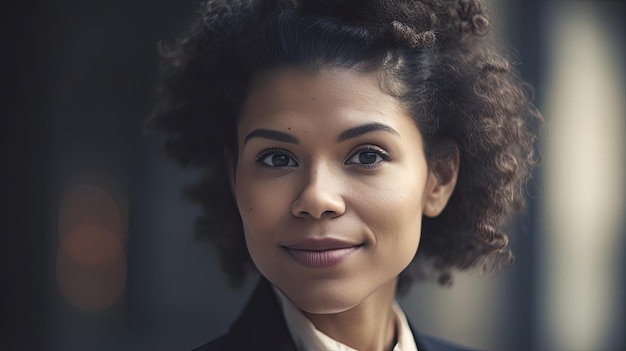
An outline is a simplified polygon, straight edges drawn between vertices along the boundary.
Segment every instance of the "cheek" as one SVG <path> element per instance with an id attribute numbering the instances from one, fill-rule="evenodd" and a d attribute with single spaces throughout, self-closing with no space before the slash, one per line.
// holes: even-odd
<path id="1" fill-rule="evenodd" d="M 406 243 L 417 243 L 420 234 L 422 213 L 422 203 L 421 198 L 417 193 L 406 191 L 401 191 L 394 193 L 390 193 L 382 199 L 373 209 L 379 219 L 375 225 L 380 227 L 378 231 L 380 234 L 378 239 L 392 242 L 397 244 Z"/>
<path id="2" fill-rule="evenodd" d="M 289 207 L 288 194 L 279 187 L 271 185 L 273 183 L 255 183 L 248 179 L 242 179 L 239 183 L 243 186 L 236 186 L 236 196 L 238 206 L 242 220 L 247 241 L 262 239 L 263 242 L 268 242 L 282 221 L 286 213 L 289 214 Z"/>
<path id="3" fill-rule="evenodd" d="M 361 218 L 367 223 L 375 237 L 375 245 L 379 251 L 381 262 L 386 261 L 389 265 L 402 269 L 411 261 L 419 245 L 423 207 L 423 190 L 426 183 L 420 175 L 398 177 L 399 172 L 395 172 L 394 181 L 387 181 L 385 186 L 378 187 L 379 191 L 368 201 L 364 202 L 369 205 L 362 207 Z M 408 175 L 416 174 L 412 172 Z"/>
<path id="4" fill-rule="evenodd" d="M 269 277 L 282 269 L 278 263 L 282 261 L 276 255 L 280 253 L 276 250 L 280 243 L 280 233 L 284 231 L 283 227 L 287 220 L 286 216 L 290 215 L 290 207 L 288 189 L 269 182 L 254 182 L 250 178 L 240 180 L 241 187 L 236 185 L 236 195 L 243 226 L 246 245 L 249 253 L 256 267 L 264 276 Z"/>

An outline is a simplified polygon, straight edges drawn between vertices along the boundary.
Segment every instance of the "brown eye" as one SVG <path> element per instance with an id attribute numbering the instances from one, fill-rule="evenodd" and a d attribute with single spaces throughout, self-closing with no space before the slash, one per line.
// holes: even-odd
<path id="1" fill-rule="evenodd" d="M 289 158 L 287 155 L 281 154 L 275 154 L 270 157 L 270 165 L 276 167 L 284 167 L 288 165 L 289 165 Z"/>
<path id="2" fill-rule="evenodd" d="M 360 152 L 358 155 L 359 163 L 364 164 L 371 164 L 375 163 L 380 160 L 378 160 L 379 157 L 382 161 L 382 159 L 379 155 L 373 152 Z"/>
<path id="3" fill-rule="evenodd" d="M 354 164 L 368 168 L 377 166 L 381 162 L 389 159 L 389 154 L 383 150 L 377 147 L 370 146 L 368 148 L 360 150 L 351 156 L 349 160 L 345 164 Z"/>
<path id="4" fill-rule="evenodd" d="M 263 166 L 271 168 L 294 167 L 298 165 L 297 164 L 290 155 L 284 152 L 278 151 L 269 150 L 262 153 L 257 157 L 257 162 Z"/>

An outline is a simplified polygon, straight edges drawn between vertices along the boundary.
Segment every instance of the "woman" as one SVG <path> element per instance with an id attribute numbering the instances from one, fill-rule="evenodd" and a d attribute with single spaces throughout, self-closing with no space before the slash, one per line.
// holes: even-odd
<path id="1" fill-rule="evenodd" d="M 523 85 L 506 60 L 483 38 L 489 27 L 479 1 L 459 0 L 300 1 L 238 0 L 206 2 L 194 27 L 175 47 L 164 50 L 164 66 L 159 105 L 148 126 L 166 135 L 165 151 L 182 165 L 193 165 L 204 170 L 204 181 L 186 191 L 205 211 L 197 224 L 198 233 L 209 238 L 217 247 L 224 270 L 236 287 L 253 266 L 263 275 L 247 306 L 226 335 L 203 346 L 198 350 L 456 350 L 463 349 L 420 333 L 412 328 L 395 300 L 396 293 L 404 293 L 415 279 L 433 277 L 444 287 L 452 283 L 452 271 L 480 267 L 489 271 L 509 266 L 513 258 L 501 228 L 524 204 L 523 189 L 534 163 L 532 120 L 540 120 Z"/>

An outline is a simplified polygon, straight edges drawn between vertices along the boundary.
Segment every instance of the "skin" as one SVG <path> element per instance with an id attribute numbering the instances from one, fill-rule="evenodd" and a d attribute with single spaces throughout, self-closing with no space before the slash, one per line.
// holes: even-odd
<path id="1" fill-rule="evenodd" d="M 292 67 L 274 70 L 253 86 L 243 109 L 238 129 L 239 152 L 233 182 L 236 201 L 241 215 L 248 249 L 255 264 L 262 274 L 300 308 L 318 329 L 335 339 L 359 350 L 390 349 L 394 343 L 395 329 L 392 308 L 398 274 L 411 262 L 419 245 L 422 215 L 436 216 L 442 211 L 454 188 L 459 161 L 452 165 L 453 176 L 440 180 L 427 165 L 420 132 L 399 101 L 380 89 L 380 75 L 376 72 L 365 73 L 354 70 L 327 67 L 313 73 Z M 330 237 L 354 243 L 356 250 L 339 264 L 329 267 L 309 267 L 296 261 L 285 247 L 302 239 Z M 356 133 L 354 128 L 366 125 L 372 130 Z"/>

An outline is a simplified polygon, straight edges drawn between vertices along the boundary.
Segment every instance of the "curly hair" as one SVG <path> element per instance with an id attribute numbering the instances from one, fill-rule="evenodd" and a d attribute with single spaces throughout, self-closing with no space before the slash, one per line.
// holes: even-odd
<path id="1" fill-rule="evenodd" d="M 525 205 L 525 187 L 537 158 L 535 150 L 536 128 L 542 118 L 533 105 L 530 89 L 519 77 L 505 57 L 494 50 L 492 42 L 484 38 L 490 27 L 480 2 L 475 0 L 370 0 L 366 1 L 298 0 L 209 0 L 203 5 L 196 21 L 188 32 L 173 45 L 162 50 L 162 66 L 157 105 L 147 124 L 147 129 L 163 133 L 165 153 L 181 165 L 199 167 L 203 172 L 202 181 L 185 188 L 186 196 L 203 207 L 203 213 L 196 221 L 197 235 L 210 241 L 217 248 L 223 269 L 228 275 L 233 286 L 240 285 L 253 265 L 246 248 L 241 221 L 230 188 L 228 170 L 237 154 L 236 131 L 241 107 L 252 84 L 259 75 L 278 67 L 292 66 L 314 69 L 330 66 L 383 73 L 382 86 L 406 106 L 423 136 L 426 158 L 431 168 L 445 177 L 445 164 L 455 157 L 460 157 L 458 182 L 446 209 L 436 218 L 423 218 L 422 237 L 416 258 L 399 277 L 399 292 L 405 291 L 415 279 L 434 277 L 443 287 L 452 284 L 452 271 L 480 267 L 487 272 L 507 267 L 514 261 L 503 226 Z"/>

